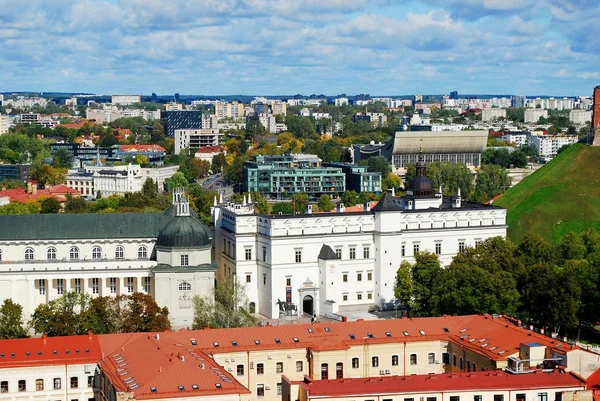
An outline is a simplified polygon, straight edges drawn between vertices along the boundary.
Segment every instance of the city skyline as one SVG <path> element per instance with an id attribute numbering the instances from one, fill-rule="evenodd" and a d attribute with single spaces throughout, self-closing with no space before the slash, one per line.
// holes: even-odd
<path id="1" fill-rule="evenodd" d="M 542 2 L 493 0 L 408 2 L 354 0 L 281 2 L 259 1 L 171 2 L 167 8 L 163 1 L 124 1 L 28 2 L 23 4 L 5 3 L 0 10 L 0 62 L 3 66 L 3 91 L 35 91 L 166 94 L 171 93 L 215 95 L 231 94 L 366 93 L 385 95 L 419 93 L 501 93 L 570 96 L 587 95 L 600 79 L 597 69 L 600 28 L 593 23 L 600 15 L 600 6 L 592 1 L 569 1 L 547 0 Z"/>

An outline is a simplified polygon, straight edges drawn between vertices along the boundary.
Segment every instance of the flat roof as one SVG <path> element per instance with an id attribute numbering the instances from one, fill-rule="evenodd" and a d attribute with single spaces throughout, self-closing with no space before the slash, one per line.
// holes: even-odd
<path id="1" fill-rule="evenodd" d="M 485 150 L 487 143 L 488 131 L 484 130 L 471 130 L 469 131 L 400 131 L 396 132 L 393 140 L 393 155 L 408 154 L 417 154 L 421 151 L 426 154 L 435 153 L 481 153 Z"/>

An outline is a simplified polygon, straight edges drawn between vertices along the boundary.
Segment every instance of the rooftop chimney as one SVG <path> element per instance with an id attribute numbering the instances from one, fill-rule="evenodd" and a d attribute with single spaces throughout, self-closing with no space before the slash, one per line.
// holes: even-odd
<path id="1" fill-rule="evenodd" d="M 37 183 L 33 182 L 35 183 L 32 183 L 32 194 L 37 194 Z"/>
<path id="2" fill-rule="evenodd" d="M 337 211 L 338 213 L 342 213 L 345 212 L 345 207 L 343 203 L 341 202 L 339 203 L 338 203 L 337 207 Z"/>
<path id="3" fill-rule="evenodd" d="M 307 207 L 306 213 L 309 214 L 313 214 L 313 208 L 311 204 L 308 204 Z"/>
<path id="4" fill-rule="evenodd" d="M 363 208 L 365 211 L 369 211 L 371 210 L 370 207 L 370 203 L 369 201 L 365 201 L 363 207 Z"/>

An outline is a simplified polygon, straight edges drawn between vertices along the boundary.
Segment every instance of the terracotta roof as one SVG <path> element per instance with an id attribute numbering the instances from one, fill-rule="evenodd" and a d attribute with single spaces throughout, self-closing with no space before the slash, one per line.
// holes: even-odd
<path id="1" fill-rule="evenodd" d="M 82 336 L 14 339 L 0 341 L 0 369 L 7 368 L 33 366 L 76 364 L 95 364 L 101 359 L 102 355 L 97 335 L 82 335 Z"/>
<path id="2" fill-rule="evenodd" d="M 250 392 L 211 358 L 202 352 L 194 349 L 190 341 L 182 342 L 171 332 L 157 334 L 139 333 L 100 336 L 104 357 L 100 363 L 102 369 L 118 391 L 132 391 L 137 399 L 173 398 L 182 397 L 233 394 L 249 394 Z"/>
<path id="3" fill-rule="evenodd" d="M 121 147 L 121 151 L 124 152 L 166 152 L 166 149 L 159 145 L 153 144 L 149 145 L 122 145 Z"/>
<path id="4" fill-rule="evenodd" d="M 92 126 L 96 124 L 95 121 L 89 121 L 85 120 L 77 123 L 73 123 L 61 124 L 57 125 L 57 127 L 63 127 L 69 129 L 78 129 L 82 128 L 85 124 L 90 124 L 88 125 Z"/>
<path id="5" fill-rule="evenodd" d="M 309 397 L 314 396 L 324 397 L 403 393 L 451 392 L 457 391 L 539 389 L 552 388 L 565 388 L 585 389 L 585 383 L 573 375 L 554 371 L 549 373 L 513 374 L 501 372 L 485 372 L 450 374 L 401 376 L 370 378 L 338 379 L 334 380 L 318 380 L 306 383 L 302 381 L 301 386 L 308 390 Z"/>
<path id="6" fill-rule="evenodd" d="M 63 185 L 52 186 L 50 189 L 37 189 L 36 193 L 28 193 L 26 189 L 19 188 L 0 190 L 0 196 L 8 196 L 11 202 L 19 202 L 24 203 L 30 200 L 36 200 L 42 197 L 52 197 L 56 199 L 60 202 L 64 202 L 66 200 L 64 196 L 67 192 L 76 195 L 81 195 L 81 192 Z"/>
<path id="7" fill-rule="evenodd" d="M 201 153 L 219 153 L 224 151 L 224 148 L 221 146 L 207 146 L 199 148 L 196 152 L 196 154 Z"/>

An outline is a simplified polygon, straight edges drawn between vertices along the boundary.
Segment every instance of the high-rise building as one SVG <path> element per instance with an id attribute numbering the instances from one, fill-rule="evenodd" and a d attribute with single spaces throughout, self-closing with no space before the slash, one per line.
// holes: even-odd
<path id="1" fill-rule="evenodd" d="M 162 111 L 161 120 L 163 122 L 165 134 L 169 137 L 175 137 L 175 129 L 182 129 L 191 128 L 198 129 L 202 128 L 202 112 L 198 110 L 181 110 L 177 111 Z"/>
<path id="2" fill-rule="evenodd" d="M 174 101 L 178 103 L 180 102 L 180 97 L 179 93 L 175 93 L 174 96 Z"/>
<path id="3" fill-rule="evenodd" d="M 152 93 L 151 97 L 151 101 L 153 102 L 157 102 L 157 95 L 156 93 Z"/>
<path id="4" fill-rule="evenodd" d="M 513 96 L 511 99 L 511 106 L 513 107 L 520 108 L 525 107 L 527 98 L 525 97 L 527 96 Z"/>
<path id="5" fill-rule="evenodd" d="M 458 91 L 453 91 L 451 92 L 450 93 L 450 99 L 456 99 L 460 98 L 458 96 Z"/>
<path id="6" fill-rule="evenodd" d="M 592 132 L 594 135 L 594 140 L 593 145 L 600 145 L 600 85 L 595 87 L 594 91 L 593 100 L 593 104 L 592 108 L 593 112 L 592 121 Z"/>

